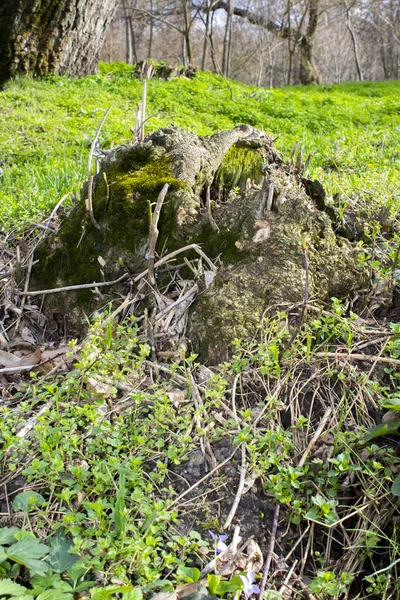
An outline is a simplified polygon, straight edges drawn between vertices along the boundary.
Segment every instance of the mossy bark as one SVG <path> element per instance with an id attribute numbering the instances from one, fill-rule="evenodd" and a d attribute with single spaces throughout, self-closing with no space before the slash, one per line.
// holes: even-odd
<path id="1" fill-rule="evenodd" d="M 98 56 L 103 44 L 105 34 L 114 14 L 117 4 L 114 0 L 2 0 L 0 7 L 0 86 L 10 79 L 20 74 L 26 74 L 34 76 L 45 76 L 49 74 L 67 74 L 71 76 L 84 76 L 95 72 L 97 68 Z"/>
<path id="2" fill-rule="evenodd" d="M 284 162 L 268 136 L 248 126 L 240 126 L 203 139 L 175 127 L 163 129 L 147 137 L 144 142 L 116 148 L 106 155 L 94 180 L 93 199 L 94 214 L 101 230 L 95 228 L 85 214 L 84 202 L 88 186 L 83 188 L 82 199 L 56 236 L 48 240 L 38 251 L 39 263 L 33 273 L 36 287 L 54 287 L 114 279 L 126 271 L 137 273 L 147 265 L 148 236 L 150 220 L 149 207 L 155 201 L 164 184 L 169 183 L 169 191 L 163 206 L 159 226 L 158 251 L 166 253 L 189 243 L 198 243 L 211 259 L 220 258 L 222 264 L 212 284 L 199 295 L 191 312 L 188 331 L 193 349 L 214 362 L 225 358 L 230 344 L 235 337 L 247 339 L 253 336 L 267 306 L 302 302 L 306 281 L 304 258 L 300 241 L 307 239 L 307 256 L 310 274 L 310 296 L 324 301 L 332 296 L 343 297 L 364 284 L 364 273 L 357 268 L 355 251 L 349 241 L 335 236 L 331 219 L 324 210 L 318 210 L 307 190 L 316 188 L 295 173 L 292 166 Z M 79 309 L 90 312 L 92 293 L 86 291 L 78 296 L 49 296 L 51 310 L 66 312 L 69 319 Z M 212 221 L 206 208 L 207 188 L 211 197 Z"/>

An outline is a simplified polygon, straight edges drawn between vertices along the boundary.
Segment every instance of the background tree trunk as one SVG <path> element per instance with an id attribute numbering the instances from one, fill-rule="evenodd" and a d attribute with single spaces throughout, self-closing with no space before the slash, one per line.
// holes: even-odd
<path id="1" fill-rule="evenodd" d="M 191 23 L 188 3 L 187 0 L 183 0 L 182 5 L 184 21 L 184 43 L 186 47 L 184 54 L 187 58 L 188 65 L 184 61 L 184 65 L 189 66 L 193 64 L 193 58 L 191 42 L 190 33 L 191 27 Z"/>
<path id="2" fill-rule="evenodd" d="M 107 28 L 113 17 L 116 6 L 115 0 L 2 0 L 0 7 L 0 86 L 9 79 L 19 74 L 28 74 L 36 76 L 44 76 L 50 73 L 74 76 L 82 76 L 94 73 L 97 67 L 98 56 L 102 46 Z"/>
<path id="3" fill-rule="evenodd" d="M 201 68 L 204 72 L 206 69 L 207 62 L 208 46 L 210 42 L 210 33 L 211 9 L 210 5 L 209 0 L 206 0 L 206 9 L 205 28 L 204 41 Z"/>
<path id="4" fill-rule="evenodd" d="M 150 21 L 150 30 L 148 48 L 148 58 L 150 59 L 152 56 L 153 32 L 154 34 L 154 22 L 153 18 L 151 15 Z M 150 0 L 150 4 L 149 9 L 151 14 L 152 15 L 153 11 L 153 2 L 154 1 Z"/>
<path id="5" fill-rule="evenodd" d="M 300 55 L 300 59 L 299 80 L 302 85 L 320 84 L 320 76 L 313 59 L 313 50 L 316 32 L 318 24 L 319 14 L 319 0 L 309 0 L 308 11 L 308 24 L 306 33 L 300 37 L 299 43 Z"/>
<path id="6" fill-rule="evenodd" d="M 357 41 L 354 30 L 352 25 L 351 14 L 351 6 L 349 6 L 347 0 L 344 0 L 344 4 L 346 12 L 346 25 L 351 37 L 355 60 L 358 77 L 359 81 L 363 81 L 363 75 L 361 67 Z"/>
<path id="7" fill-rule="evenodd" d="M 234 0 L 228 0 L 228 7 L 223 46 L 223 50 L 222 69 L 224 76 L 229 76 L 230 68 L 231 55 L 232 39 L 232 23 L 234 11 Z"/>
<path id="8" fill-rule="evenodd" d="M 289 56 L 287 78 L 287 85 L 290 86 L 292 82 L 293 64 L 294 61 L 295 45 L 292 35 L 291 16 L 291 0 L 288 0 L 287 4 L 288 34 L 287 38 L 288 42 L 288 52 Z"/>

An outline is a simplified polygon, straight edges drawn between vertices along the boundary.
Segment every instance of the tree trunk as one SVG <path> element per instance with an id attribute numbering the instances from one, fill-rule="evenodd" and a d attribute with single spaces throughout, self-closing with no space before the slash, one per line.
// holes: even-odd
<path id="1" fill-rule="evenodd" d="M 148 58 L 150 59 L 152 55 L 153 34 L 154 32 L 154 23 L 153 16 L 151 16 L 150 21 L 150 31 L 148 47 Z M 150 0 L 150 7 L 149 7 L 151 15 L 153 15 L 153 2 L 154 1 Z"/>
<path id="2" fill-rule="evenodd" d="M 299 80 L 302 85 L 320 84 L 320 75 L 314 63 L 313 56 L 313 51 L 315 36 L 317 28 L 319 15 L 318 13 L 319 5 L 319 0 L 309 0 L 308 13 L 309 17 L 307 29 L 305 35 L 301 36 L 299 40 L 300 58 Z"/>
<path id="3" fill-rule="evenodd" d="M 20 74 L 27 74 L 35 76 L 45 76 L 51 73 L 75 76 L 84 76 L 94 73 L 97 68 L 98 55 L 102 47 L 107 28 L 113 17 L 116 7 L 115 0 L 2 0 L 0 8 L 0 86 L 8 80 Z"/>
<path id="4" fill-rule="evenodd" d="M 347 0 L 344 0 L 344 2 L 346 13 L 346 25 L 351 37 L 356 66 L 359 81 L 363 81 L 363 76 L 358 49 L 357 39 L 356 38 L 351 19 L 351 7 L 349 7 Z"/>
<path id="5" fill-rule="evenodd" d="M 193 64 L 193 59 L 191 41 L 190 36 L 191 24 L 188 4 L 187 0 L 183 0 L 182 5 L 183 9 L 184 23 L 184 37 L 186 48 L 186 54 L 188 62 L 188 65 L 185 64 L 185 66 L 189 66 Z"/>
<path id="6" fill-rule="evenodd" d="M 223 46 L 223 51 L 222 70 L 224 75 L 228 77 L 230 70 L 231 55 L 232 39 L 232 25 L 234 10 L 234 0 L 228 0 L 228 8 L 224 39 Z"/>
<path id="7" fill-rule="evenodd" d="M 129 21 L 130 37 L 132 51 L 133 59 L 134 63 L 136 64 L 139 62 L 136 48 L 136 44 L 135 33 L 133 27 L 132 16 L 129 16 L 128 21 Z"/>
<path id="8" fill-rule="evenodd" d="M 207 0 L 206 7 L 206 13 L 205 30 L 203 50 L 202 59 L 202 65 L 201 67 L 202 71 L 206 71 L 207 60 L 208 46 L 210 42 L 210 22 L 211 10 L 209 4 L 209 0 Z"/>
<path id="9" fill-rule="evenodd" d="M 131 63 L 132 65 L 132 47 L 130 39 L 129 17 L 125 16 L 125 28 L 126 48 L 126 63 L 130 65 Z"/>
<path id="10" fill-rule="evenodd" d="M 292 9 L 290 0 L 288 0 L 287 6 L 288 24 L 288 45 L 289 59 L 287 77 L 287 85 L 290 86 L 292 82 L 293 64 L 295 49 L 295 44 L 292 35 L 291 11 Z"/>

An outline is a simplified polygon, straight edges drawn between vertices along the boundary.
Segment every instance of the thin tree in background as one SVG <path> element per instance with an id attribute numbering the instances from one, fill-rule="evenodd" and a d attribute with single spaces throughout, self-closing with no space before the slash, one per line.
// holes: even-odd
<path id="1" fill-rule="evenodd" d="M 184 66 L 193 65 L 193 57 L 191 41 L 190 35 L 192 22 L 190 17 L 190 13 L 189 9 L 188 0 L 181 0 L 184 20 L 183 38 L 183 46 Z"/>
<path id="2" fill-rule="evenodd" d="M 148 58 L 152 57 L 153 37 L 154 28 L 153 11 L 153 0 L 150 0 L 149 8 L 150 16 L 150 30 L 148 48 Z"/>
<path id="3" fill-rule="evenodd" d="M 222 71 L 224 75 L 228 77 L 230 72 L 230 68 L 232 51 L 232 27 L 234 11 L 235 5 L 234 0 L 228 0 L 227 5 L 228 5 L 225 31 L 223 45 Z"/>
<path id="4" fill-rule="evenodd" d="M 138 62 L 135 39 L 135 34 L 133 26 L 132 15 L 132 8 L 136 3 L 135 1 L 133 5 L 129 6 L 127 0 L 122 0 L 122 7 L 124 11 L 125 27 L 126 54 L 126 60 L 127 64 L 132 64 Z"/>
<path id="5" fill-rule="evenodd" d="M 210 44 L 210 36 L 211 14 L 211 8 L 212 4 L 211 0 L 206 0 L 205 5 L 205 20 L 203 21 L 205 26 L 204 39 L 202 57 L 201 67 L 202 71 L 205 71 L 207 63 L 208 52 L 208 48 Z"/>
<path id="6" fill-rule="evenodd" d="M 292 82 L 293 65 L 295 49 L 295 43 L 293 39 L 292 30 L 292 21 L 291 17 L 292 5 L 291 0 L 287 0 L 287 11 L 288 33 L 287 37 L 288 43 L 288 51 L 289 57 L 287 77 L 287 85 L 290 86 Z"/>
<path id="7" fill-rule="evenodd" d="M 351 37 L 354 54 L 357 72 L 359 81 L 363 81 L 363 75 L 359 55 L 357 41 L 354 30 L 352 24 L 351 14 L 351 10 L 355 4 L 355 0 L 350 6 L 348 0 L 344 0 L 344 4 L 346 15 L 346 25 Z"/>

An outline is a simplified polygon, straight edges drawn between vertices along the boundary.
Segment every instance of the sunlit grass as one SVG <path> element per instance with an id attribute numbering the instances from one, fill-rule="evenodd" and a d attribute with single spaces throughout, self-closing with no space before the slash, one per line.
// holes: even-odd
<path id="1" fill-rule="evenodd" d="M 175 79 L 170 81 L 152 80 L 149 85 L 148 114 L 153 116 L 148 122 L 147 131 L 172 124 L 206 135 L 244 122 L 265 130 L 278 137 L 276 144 L 287 157 L 296 141 L 313 156 L 311 174 L 322 181 L 330 194 L 340 192 L 340 202 L 345 203 L 352 199 L 373 206 L 384 204 L 396 211 L 400 202 L 400 82 L 362 83 L 301 88 L 265 89 L 225 81 L 219 76 L 203 73 L 193 80 Z M 4 228 L 23 227 L 31 221 L 39 221 L 68 191 L 77 190 L 85 177 L 88 143 L 83 136 L 92 137 L 104 111 L 112 102 L 113 108 L 99 138 L 104 149 L 132 140 L 130 129 L 135 119 L 135 107 L 141 96 L 141 82 L 132 78 L 128 70 L 102 65 L 102 74 L 82 79 L 56 77 L 41 81 L 24 78 L 9 84 L 0 95 L 0 166 L 3 170 L 0 180 L 0 223 Z"/>

